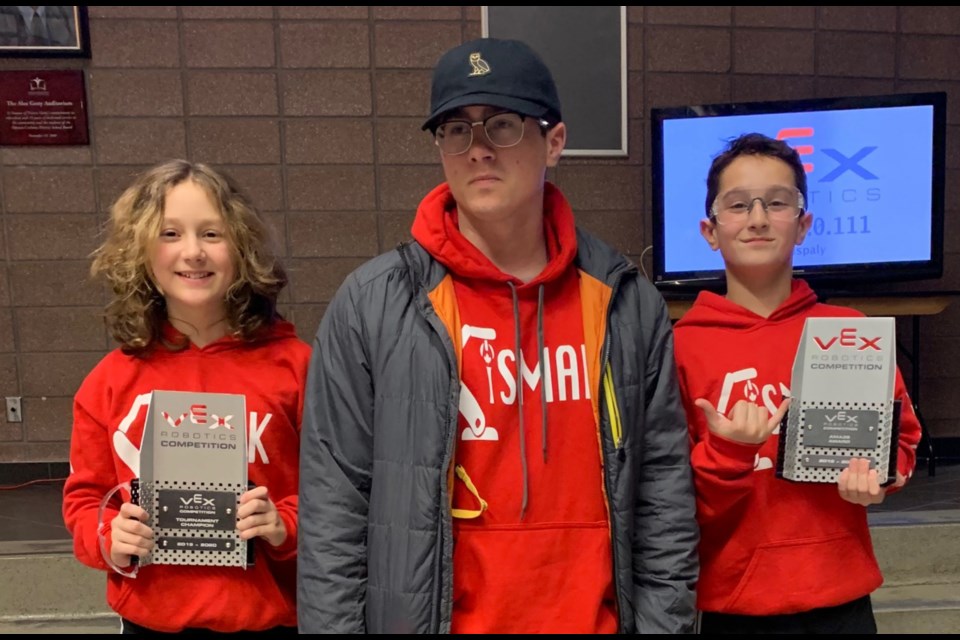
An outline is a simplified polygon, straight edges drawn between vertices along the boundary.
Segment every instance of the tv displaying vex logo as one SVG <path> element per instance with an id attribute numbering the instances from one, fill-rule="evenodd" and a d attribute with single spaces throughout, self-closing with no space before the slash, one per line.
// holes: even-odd
<path id="1" fill-rule="evenodd" d="M 867 261 L 878 253 L 893 261 L 925 260 L 930 257 L 929 235 L 931 231 L 929 216 L 910 216 L 911 224 L 903 224 L 911 210 L 929 211 L 932 158 L 931 134 L 930 107 L 904 106 L 883 109 L 796 113 L 776 116 L 791 121 L 776 130 L 771 137 L 783 140 L 795 148 L 803 161 L 808 180 L 807 208 L 813 215 L 813 223 L 805 243 L 796 249 L 794 262 L 798 266 L 813 263 L 847 264 Z"/>
<path id="2" fill-rule="evenodd" d="M 803 244 L 795 248 L 794 267 L 883 263 L 906 263 L 931 259 L 931 247 L 934 170 L 934 107 L 930 105 L 906 105 L 889 107 L 783 111 L 663 120 L 663 175 L 665 270 L 669 272 L 694 272 L 723 269 L 722 259 L 700 240 L 695 216 L 703 215 L 708 170 L 714 157 L 735 137 L 754 132 L 785 141 L 799 153 L 807 179 L 806 210 L 812 214 L 812 225 Z"/>

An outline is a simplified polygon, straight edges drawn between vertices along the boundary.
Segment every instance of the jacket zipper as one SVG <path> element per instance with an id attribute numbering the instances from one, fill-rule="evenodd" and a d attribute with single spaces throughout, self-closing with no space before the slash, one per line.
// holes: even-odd
<path id="1" fill-rule="evenodd" d="M 608 363 L 604 371 L 603 380 L 607 409 L 611 424 L 611 432 L 614 444 L 619 456 L 621 450 L 622 438 L 622 424 L 618 405 L 615 393 L 615 385 L 613 381 L 612 369 Z"/>
<path id="2" fill-rule="evenodd" d="M 604 344 L 601 365 L 601 392 L 606 401 L 608 416 L 611 426 L 611 436 L 614 443 L 618 460 L 622 455 L 622 434 L 616 397 L 615 388 L 612 377 L 612 369 L 608 377 L 611 345 L 610 341 L 612 309 L 623 274 L 619 273 L 616 277 L 611 287 L 611 295 L 607 313 L 607 334 L 604 338 Z M 610 542 L 614 584 L 616 592 L 615 596 L 620 632 L 624 632 L 620 599 L 621 590 L 618 556 L 615 542 L 617 538 L 617 527 L 610 476 L 608 470 L 608 462 L 604 454 L 603 464 L 603 476 L 608 508 L 608 515 L 610 522 Z M 617 426 L 614 428 L 614 415 L 617 415 Z"/>

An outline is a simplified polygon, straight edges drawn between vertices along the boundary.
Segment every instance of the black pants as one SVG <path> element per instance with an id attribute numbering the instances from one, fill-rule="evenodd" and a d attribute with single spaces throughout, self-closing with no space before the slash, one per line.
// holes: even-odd
<path id="1" fill-rule="evenodd" d="M 877 628 L 869 595 L 848 603 L 833 607 L 821 608 L 794 614 L 755 616 L 702 612 L 700 634 L 877 634 Z"/>
<path id="2" fill-rule="evenodd" d="M 201 633 L 219 635 L 256 635 L 263 634 L 286 635 L 297 635 L 299 630 L 295 627 L 274 627 L 274 628 L 256 632 L 243 631 L 234 633 L 221 633 L 212 631 L 208 629 L 190 628 L 186 628 L 181 633 L 189 633 L 187 634 Z M 170 635 L 151 630 L 136 624 L 126 619 L 121 618 L 121 634 L 153 634 Z"/>

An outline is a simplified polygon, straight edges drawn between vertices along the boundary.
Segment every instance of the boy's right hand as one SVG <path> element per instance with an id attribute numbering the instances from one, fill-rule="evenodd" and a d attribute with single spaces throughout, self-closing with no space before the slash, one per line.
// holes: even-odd
<path id="1" fill-rule="evenodd" d="M 112 562 L 119 567 L 125 567 L 131 565 L 131 556 L 144 557 L 151 551 L 154 545 L 152 529 L 144 523 L 148 517 L 147 512 L 139 506 L 131 503 L 125 503 L 121 506 L 120 513 L 111 521 L 111 547 L 110 554 Z"/>
<path id="2" fill-rule="evenodd" d="M 785 398 L 772 418 L 764 406 L 745 400 L 738 401 L 729 413 L 729 418 L 717 412 L 713 405 L 705 399 L 698 399 L 693 403 L 703 411 L 708 427 L 711 432 L 733 441 L 749 444 L 760 444 L 766 441 L 780 423 L 789 406 L 790 398 Z"/>

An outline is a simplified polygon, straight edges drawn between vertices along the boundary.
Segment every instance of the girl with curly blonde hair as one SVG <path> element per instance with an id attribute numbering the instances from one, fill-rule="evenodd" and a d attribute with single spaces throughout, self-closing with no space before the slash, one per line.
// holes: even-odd
<path id="1" fill-rule="evenodd" d="M 114 338 L 129 352 L 143 351 L 160 340 L 163 326 L 169 315 L 161 285 L 162 275 L 154 272 L 150 259 L 151 252 L 165 246 L 174 234 L 168 231 L 161 232 L 165 204 L 172 190 L 183 184 L 192 185 L 195 193 L 203 192 L 221 216 L 222 231 L 202 239 L 205 244 L 222 241 L 236 267 L 234 278 L 224 293 L 223 320 L 230 333 L 249 340 L 262 328 L 277 318 L 276 303 L 279 292 L 287 283 L 286 275 L 270 249 L 267 230 L 248 199 L 228 176 L 202 164 L 176 160 L 160 165 L 145 173 L 123 193 L 113 206 L 107 238 L 95 253 L 91 271 L 94 276 L 102 276 L 112 287 L 113 297 L 106 310 L 107 323 Z M 181 319 L 172 317 L 174 325 Z"/>
<path id="2" fill-rule="evenodd" d="M 202 631 L 258 631 L 296 633 L 295 588 L 297 530 L 299 437 L 309 348 L 277 311 L 277 296 L 288 280 L 270 249 L 269 232 L 251 203 L 229 177 L 204 165 L 175 159 L 146 171 L 114 203 L 106 239 L 94 255 L 91 273 L 106 279 L 113 291 L 106 309 L 106 324 L 120 345 L 91 371 L 75 396 L 70 460 L 71 472 L 64 489 L 63 514 L 79 560 L 108 574 L 107 602 L 121 617 L 123 633 Z M 245 395 L 248 477 L 255 487 L 241 495 L 236 511 L 237 529 L 242 540 L 260 539 L 252 567 L 147 564 L 136 571 L 125 570 L 153 550 L 155 515 L 132 503 L 101 509 L 104 496 L 138 476 L 147 402 L 154 390 L 236 394 Z"/>

